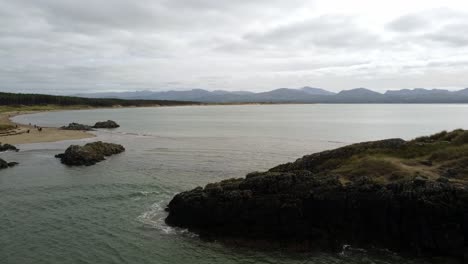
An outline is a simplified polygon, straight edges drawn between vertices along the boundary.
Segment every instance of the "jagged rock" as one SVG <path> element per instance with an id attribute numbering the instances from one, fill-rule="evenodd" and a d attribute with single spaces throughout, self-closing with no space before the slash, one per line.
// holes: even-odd
<path id="1" fill-rule="evenodd" d="M 8 162 L 8 167 L 13 167 L 19 164 L 18 162 Z"/>
<path id="2" fill-rule="evenodd" d="M 468 237 L 468 174 L 464 173 L 468 167 L 464 157 L 468 156 L 468 147 L 460 145 L 461 132 L 457 130 L 457 135 L 446 133 L 439 137 L 430 137 L 431 141 L 394 139 L 356 144 L 337 149 L 305 156 L 294 162 L 277 166 L 266 172 L 249 173 L 246 178 L 225 180 L 178 194 L 168 203 L 166 224 L 187 228 L 204 238 L 228 241 L 266 241 L 284 247 L 290 245 L 336 250 L 341 250 L 343 245 L 352 245 L 359 248 L 378 247 L 421 256 L 446 256 L 461 259 L 465 253 L 464 243 Z M 457 167 L 457 173 L 454 181 L 439 177 L 454 163 Z M 420 164 L 430 156 L 431 166 Z"/>
<path id="3" fill-rule="evenodd" d="M 120 127 L 116 122 L 111 120 L 108 120 L 106 121 L 94 123 L 96 124 L 92 127 L 95 128 L 116 128 Z"/>
<path id="4" fill-rule="evenodd" d="M 0 160 L 0 169 L 3 169 L 15 166 L 19 164 L 20 163 L 14 162 L 6 162 L 5 160 L 1 159 Z"/>
<path id="5" fill-rule="evenodd" d="M 0 144 L 0 152 L 12 150 L 10 151 L 19 151 L 19 149 L 14 146 L 10 144 Z"/>
<path id="6" fill-rule="evenodd" d="M 4 169 L 9 167 L 8 164 L 8 162 L 4 161 L 6 160 L 0 159 L 0 169 Z"/>
<path id="7" fill-rule="evenodd" d="M 67 126 L 62 126 L 61 129 L 68 130 L 77 130 L 90 131 L 94 129 L 91 126 L 77 123 L 71 123 Z"/>
<path id="8" fill-rule="evenodd" d="M 89 143 L 83 146 L 76 145 L 72 145 L 68 147 L 64 153 L 56 155 L 55 157 L 60 158 L 62 163 L 68 165 L 73 165 L 77 166 L 82 165 L 88 166 L 93 165 L 105 159 L 106 156 L 109 156 L 123 152 L 125 149 L 122 145 L 110 143 L 106 143 L 99 141 L 97 142 Z"/>

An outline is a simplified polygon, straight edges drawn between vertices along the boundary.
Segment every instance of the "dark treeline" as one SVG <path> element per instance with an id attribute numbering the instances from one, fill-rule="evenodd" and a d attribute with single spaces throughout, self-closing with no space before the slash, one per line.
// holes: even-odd
<path id="1" fill-rule="evenodd" d="M 199 104 L 195 102 L 164 100 L 135 100 L 117 99 L 95 98 L 88 98 L 65 96 L 61 96 L 38 94 L 5 93 L 0 92 L 0 105 L 25 105 L 29 106 L 34 105 L 57 105 L 64 106 L 81 105 L 97 107 L 126 106 L 141 106 L 164 105 L 168 106 L 173 105 L 180 105 Z"/>

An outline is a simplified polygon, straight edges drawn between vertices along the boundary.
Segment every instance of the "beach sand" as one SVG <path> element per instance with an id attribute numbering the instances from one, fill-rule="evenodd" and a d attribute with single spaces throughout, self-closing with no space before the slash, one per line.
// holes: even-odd
<path id="1" fill-rule="evenodd" d="M 19 124 L 14 123 L 9 119 L 17 115 L 36 113 L 34 112 L 20 112 L 12 112 L 0 113 L 0 124 L 9 124 L 14 126 L 18 125 L 18 128 L 16 130 L 20 134 L 10 135 L 0 135 L 0 143 L 5 144 L 5 143 L 12 144 L 41 143 L 39 142 L 52 142 L 66 140 L 71 140 L 82 139 L 86 138 L 95 137 L 95 135 L 91 133 L 85 131 L 81 131 L 63 130 L 58 128 L 48 127 L 43 127 L 42 131 L 38 131 L 38 129 L 28 125 Z M 30 133 L 24 133 L 29 129 Z"/>

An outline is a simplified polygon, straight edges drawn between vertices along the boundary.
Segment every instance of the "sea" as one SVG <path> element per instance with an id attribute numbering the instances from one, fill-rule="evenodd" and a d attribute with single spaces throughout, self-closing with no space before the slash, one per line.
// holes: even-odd
<path id="1" fill-rule="evenodd" d="M 57 142 L 18 145 L 21 151 L 0 153 L 0 159 L 20 162 L 18 166 L 0 171 L 0 264 L 55 263 L 153 263 L 157 264 L 238 263 L 334 264 L 391 263 L 445 263 L 432 259 L 421 259 L 403 256 L 385 249 L 370 248 L 329 252 L 290 252 L 272 249 L 255 249 L 200 240 L 198 236 L 184 229 L 170 227 L 163 222 L 166 215 L 164 209 L 173 196 L 180 192 L 225 179 L 242 177 L 253 171 L 263 171 L 282 163 L 291 162 L 304 155 L 357 142 L 390 138 L 409 139 L 442 131 L 468 127 L 468 105 L 418 104 L 412 105 L 386 104 L 303 104 L 278 105 L 180 106 L 170 107 L 123 108 L 48 112 L 17 116 L 15 122 L 57 127 L 73 122 L 89 124 L 110 119 L 120 124 L 120 128 L 110 130 L 102 129 L 94 132 L 95 138 Z M 85 167 L 67 167 L 53 156 L 62 152 L 71 144 L 82 144 L 99 140 L 122 144 L 127 150 L 93 166 Z"/>

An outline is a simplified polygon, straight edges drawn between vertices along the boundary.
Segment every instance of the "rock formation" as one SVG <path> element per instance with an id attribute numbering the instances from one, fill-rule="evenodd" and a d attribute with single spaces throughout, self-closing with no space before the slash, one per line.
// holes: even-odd
<path id="1" fill-rule="evenodd" d="M 68 130 L 77 130 L 90 131 L 94 129 L 91 126 L 77 123 L 71 123 L 67 126 L 62 126 L 61 129 Z"/>
<path id="2" fill-rule="evenodd" d="M 3 146 L 0 142 L 0 152 L 7 151 L 19 151 L 19 149 L 14 146 L 15 145 L 7 144 L 3 144 Z"/>
<path id="3" fill-rule="evenodd" d="M 4 169 L 6 168 L 13 167 L 19 164 L 20 163 L 14 162 L 7 162 L 4 160 L 0 158 L 0 169 Z"/>
<path id="4" fill-rule="evenodd" d="M 74 166 L 78 166 L 83 165 L 88 166 L 96 164 L 96 163 L 104 160 L 106 156 L 110 156 L 125 151 L 124 147 L 122 145 L 110 143 L 106 143 L 99 141 L 97 142 L 89 143 L 83 146 L 76 145 L 72 145 L 68 147 L 64 153 L 56 155 L 55 157 L 60 158 L 62 163 L 68 165 Z"/>
<path id="5" fill-rule="evenodd" d="M 285 247 L 315 248 L 337 250 L 346 244 L 358 247 L 378 247 L 421 256 L 446 256 L 462 259 L 467 250 L 468 228 L 468 131 L 456 130 L 408 141 L 393 139 L 361 143 L 305 156 L 294 162 L 277 166 L 266 172 L 249 173 L 245 178 L 225 180 L 177 194 L 168 205 L 166 223 L 170 225 L 188 228 L 204 237 L 227 241 L 267 243 Z"/>
<path id="6" fill-rule="evenodd" d="M 116 128 L 120 127 L 116 122 L 111 120 L 108 120 L 106 121 L 94 123 L 96 124 L 92 127 L 95 128 Z"/>

